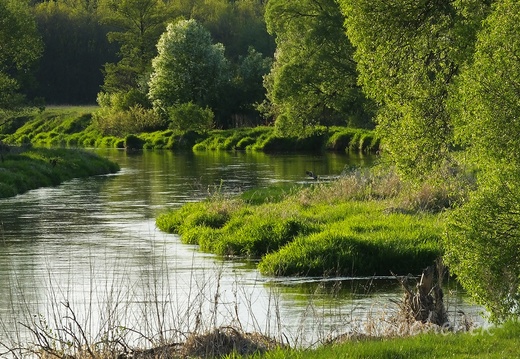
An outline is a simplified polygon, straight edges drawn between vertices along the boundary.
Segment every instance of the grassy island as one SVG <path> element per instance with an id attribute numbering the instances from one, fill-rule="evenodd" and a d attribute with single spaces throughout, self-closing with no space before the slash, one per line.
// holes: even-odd
<path id="1" fill-rule="evenodd" d="M 259 258 L 258 268 L 264 275 L 279 276 L 303 275 L 308 276 L 361 276 L 418 273 L 443 253 L 440 245 L 444 216 L 398 195 L 396 187 L 400 185 L 395 175 L 389 173 L 378 175 L 365 171 L 358 170 L 334 182 L 295 187 L 279 187 L 251 190 L 238 197 L 229 197 L 217 194 L 202 202 L 186 204 L 179 209 L 172 210 L 158 217 L 157 224 L 161 230 L 180 234 L 182 242 L 199 245 L 201 250 L 225 256 Z"/>

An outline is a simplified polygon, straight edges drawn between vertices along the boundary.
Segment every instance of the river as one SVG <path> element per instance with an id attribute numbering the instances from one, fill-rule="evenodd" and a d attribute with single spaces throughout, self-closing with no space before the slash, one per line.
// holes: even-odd
<path id="1" fill-rule="evenodd" d="M 311 182 L 304 172 L 309 169 L 325 180 L 338 176 L 347 168 L 371 165 L 373 157 L 336 154 L 314 155 L 273 155 L 237 152 L 174 153 L 167 151 L 148 151 L 132 154 L 116 150 L 97 150 L 103 155 L 119 163 L 122 171 L 112 175 L 73 180 L 53 188 L 43 188 L 0 201 L 0 284 L 3 291 L 0 297 L 0 352 L 17 343 L 36 342 L 33 330 L 47 330 L 65 336 L 55 329 L 68 326 L 75 331 L 81 327 L 90 343 L 118 335 L 130 345 L 145 346 L 163 340 L 182 340 L 182 334 L 192 330 L 200 332 L 222 325 L 238 326 L 247 331 L 259 331 L 298 345 L 311 346 L 339 333 L 366 330 L 367 323 L 376 325 L 397 309 L 393 301 L 401 297 L 400 289 L 392 278 L 340 278 L 328 281 L 320 278 L 270 278 L 259 275 L 253 262 L 224 260 L 213 255 L 199 252 L 195 246 L 181 244 L 177 235 L 161 233 L 155 226 L 155 217 L 165 209 L 178 207 L 189 201 L 200 200 L 214 192 L 237 193 L 246 189 L 284 182 Z M 480 308 L 467 304 L 463 295 L 453 286 L 448 297 L 449 309 L 453 316 L 461 309 L 477 321 Z"/>

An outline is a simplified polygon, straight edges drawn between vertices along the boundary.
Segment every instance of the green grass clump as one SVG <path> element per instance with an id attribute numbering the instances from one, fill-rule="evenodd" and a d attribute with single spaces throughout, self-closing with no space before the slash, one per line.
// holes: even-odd
<path id="1" fill-rule="evenodd" d="M 300 237 L 277 252 L 266 255 L 260 263 L 259 270 L 263 273 L 269 275 L 308 275 L 312 276 L 333 275 L 353 276 L 362 275 L 389 275 L 393 272 L 398 273 L 420 273 L 427 263 L 431 263 L 441 254 L 438 244 L 440 240 L 439 226 L 431 215 L 428 219 L 402 214 L 385 215 L 376 209 L 369 213 L 351 214 L 337 220 L 327 225 L 325 230 L 312 235 Z M 375 208 L 367 203 L 366 209 Z"/>
<path id="2" fill-rule="evenodd" d="M 10 151 L 2 154 L 3 160 L 0 164 L 0 198 L 8 197 L 41 187 L 58 185 L 64 181 L 74 178 L 115 172 L 119 170 L 119 166 L 115 163 L 109 161 L 95 154 L 89 152 L 77 150 L 37 148 L 19 148 L 13 147 Z"/>

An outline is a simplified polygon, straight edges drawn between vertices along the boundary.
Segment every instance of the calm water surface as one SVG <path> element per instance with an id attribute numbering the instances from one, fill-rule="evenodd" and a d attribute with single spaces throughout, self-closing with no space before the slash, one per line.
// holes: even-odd
<path id="1" fill-rule="evenodd" d="M 166 209 L 180 206 L 185 202 L 199 200 L 216 191 L 237 193 L 246 189 L 281 182 L 310 182 L 304 171 L 310 170 L 326 179 L 335 177 L 350 167 L 371 165 L 373 158 L 341 155 L 269 155 L 258 153 L 192 153 L 148 152 L 132 154 L 114 150 L 105 150 L 100 153 L 118 162 L 122 169 L 118 174 L 70 181 L 58 187 L 38 189 L 13 198 L 0 200 L 0 299 L 0 344 L 31 338 L 24 326 L 34 323 L 58 327 L 69 320 L 66 305 L 73 309 L 78 321 L 94 339 L 117 328 L 127 327 L 136 330 L 126 334 L 128 341 L 172 337 L 179 331 L 201 330 L 217 325 L 240 325 L 246 330 L 258 330 L 278 337 L 282 335 L 294 344 L 310 345 L 326 337 L 360 327 L 367 316 L 376 321 L 382 317 L 381 313 L 396 310 L 391 301 L 400 298 L 401 292 L 392 279 L 356 278 L 328 282 L 315 278 L 292 278 L 274 279 L 261 276 L 250 262 L 223 260 L 212 255 L 198 252 L 197 247 L 181 244 L 177 235 L 161 233 L 155 226 L 155 217 Z M 450 296 L 450 308 L 454 313 L 458 308 L 474 314 L 480 309 L 467 305 L 460 295 Z"/>

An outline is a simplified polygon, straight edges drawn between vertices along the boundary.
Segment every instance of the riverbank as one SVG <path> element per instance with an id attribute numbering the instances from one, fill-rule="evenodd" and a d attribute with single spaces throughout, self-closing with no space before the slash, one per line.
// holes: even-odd
<path id="1" fill-rule="evenodd" d="M 125 148 L 134 150 L 145 149 L 189 150 L 199 151 L 212 150 L 248 150 L 269 152 L 320 151 L 375 153 L 379 149 L 380 141 L 373 131 L 362 129 L 355 129 L 343 127 L 318 128 L 306 138 L 290 137 L 280 137 L 272 126 L 265 126 L 227 130 L 213 130 L 203 133 L 178 133 L 170 129 L 159 131 L 115 136 L 102 134 L 96 126 L 94 113 L 99 109 L 95 106 L 71 107 L 50 107 L 42 111 L 36 111 L 15 117 L 0 127 L 0 141 L 11 144 L 30 144 L 34 146 L 48 147 Z"/>
<path id="2" fill-rule="evenodd" d="M 0 154 L 1 158 L 0 165 L 0 198 L 4 198 L 14 196 L 35 188 L 55 186 L 70 179 L 117 172 L 120 168 L 117 164 L 93 153 L 75 149 L 60 149 L 34 148 L 27 146 L 17 147 L 4 145 Z"/>
<path id="3" fill-rule="evenodd" d="M 156 358 L 216 358 L 239 359 L 243 358 L 268 359 L 318 359 L 341 358 L 349 359 L 376 358 L 428 359 L 433 358 L 484 358 L 514 358 L 520 356 L 520 348 L 517 344 L 517 339 L 520 334 L 520 323 L 511 321 L 498 326 L 457 331 L 447 330 L 425 326 L 421 334 L 390 337 L 377 337 L 366 335 L 357 335 L 333 338 L 329 342 L 314 348 L 293 348 L 260 333 L 246 333 L 239 329 L 229 326 L 216 328 L 203 334 L 187 334 L 184 342 L 168 342 L 146 349 L 134 348 L 124 345 L 124 341 L 103 341 L 92 347 L 80 347 L 81 339 L 70 343 L 68 351 L 64 351 L 42 340 L 48 333 L 38 333 L 42 344 L 27 350 L 42 358 L 58 357 L 99 359 L 108 357 L 149 359 Z M 25 349 L 17 348 L 15 352 Z M 77 355 L 66 355 L 71 352 Z"/>
<path id="4" fill-rule="evenodd" d="M 378 173 L 368 170 L 356 170 L 332 182 L 318 182 L 309 186 L 285 187 L 251 190 L 239 196 L 230 197 L 217 193 L 202 202 L 188 203 L 180 208 L 169 211 L 158 217 L 156 223 L 161 230 L 178 234 L 184 243 L 197 244 L 201 250 L 227 257 L 246 257 L 258 259 L 258 268 L 262 274 L 270 276 L 364 276 L 397 274 L 401 275 L 418 274 L 442 255 L 441 237 L 444 225 L 444 213 L 434 206 L 434 199 L 438 199 L 439 193 L 420 189 L 416 192 L 400 187 L 404 186 L 392 171 Z"/>

